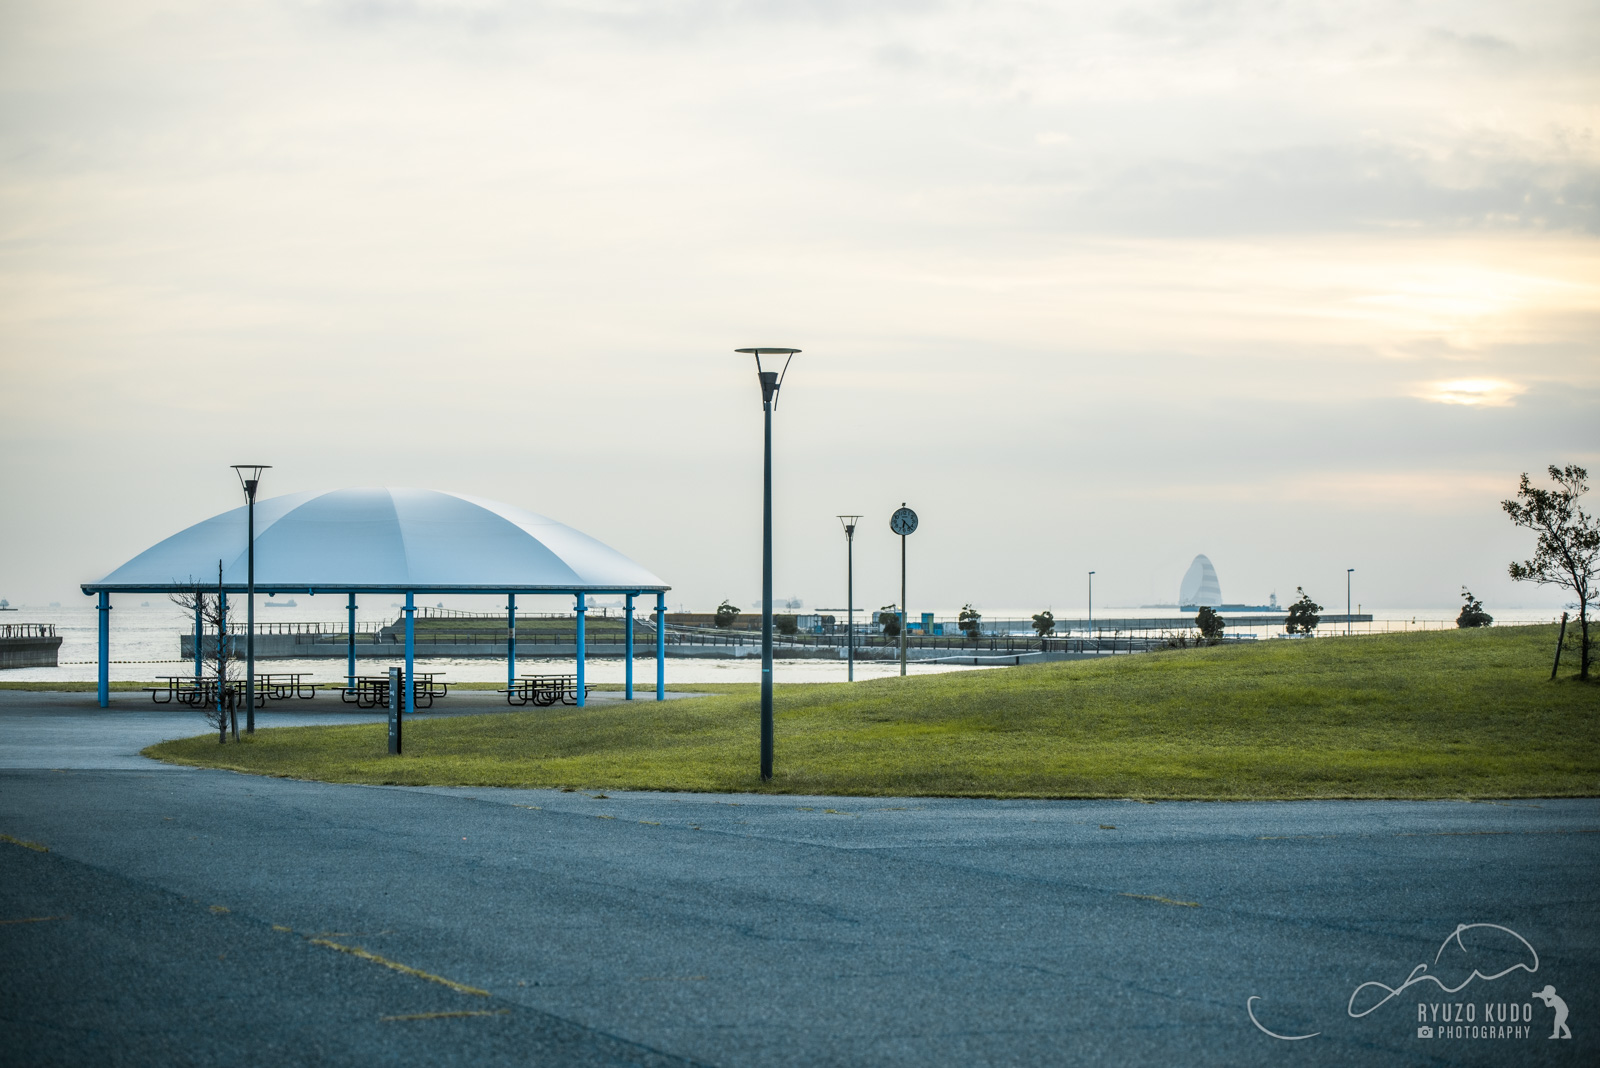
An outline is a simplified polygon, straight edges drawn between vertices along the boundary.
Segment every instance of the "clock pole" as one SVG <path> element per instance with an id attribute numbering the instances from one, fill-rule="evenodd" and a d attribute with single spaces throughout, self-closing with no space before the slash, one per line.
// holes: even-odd
<path id="1" fill-rule="evenodd" d="M 906 535 L 901 533 L 902 559 L 902 585 L 900 603 L 901 624 L 900 631 L 900 674 L 903 678 L 907 673 L 907 636 L 909 616 L 906 606 Z"/>

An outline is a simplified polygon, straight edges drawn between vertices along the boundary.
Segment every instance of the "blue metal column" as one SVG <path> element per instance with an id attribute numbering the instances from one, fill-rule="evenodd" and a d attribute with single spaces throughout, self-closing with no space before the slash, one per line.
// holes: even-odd
<path id="1" fill-rule="evenodd" d="M 586 651 L 585 619 L 587 610 L 584 595 L 578 592 L 576 599 L 576 704 L 581 707 L 585 705 Z"/>
<path id="2" fill-rule="evenodd" d="M 625 611 L 626 615 L 625 646 L 625 700 L 631 701 L 634 697 L 633 677 L 634 669 L 635 636 L 634 631 L 634 594 L 630 593 L 626 595 Z"/>
<path id="3" fill-rule="evenodd" d="M 658 592 L 656 599 L 656 699 L 663 702 L 665 698 L 664 664 L 665 652 L 665 605 L 664 592 Z"/>
<path id="4" fill-rule="evenodd" d="M 197 594 L 195 608 L 194 631 L 194 673 L 197 683 L 202 675 L 202 652 L 203 630 L 202 609 L 199 597 Z"/>
<path id="5" fill-rule="evenodd" d="M 414 670 L 415 648 L 414 616 L 415 612 L 414 592 L 407 592 L 405 607 L 405 662 L 406 678 L 404 683 L 405 691 L 405 712 L 409 714 L 415 709 L 415 687 Z"/>
<path id="6" fill-rule="evenodd" d="M 219 615 L 218 644 L 219 650 L 217 654 L 219 667 L 225 663 L 223 657 L 231 651 L 227 629 L 228 610 L 226 592 L 221 587 L 220 572 L 219 568 L 218 611 Z M 220 669 L 217 687 L 218 700 L 217 711 L 220 721 L 224 715 L 224 691 L 227 687 L 227 681 Z M 226 725 L 222 729 L 226 734 Z"/>
<path id="7" fill-rule="evenodd" d="M 507 689 L 515 689 L 516 651 L 515 594 L 511 592 L 508 596 L 508 664 Z"/>
<path id="8" fill-rule="evenodd" d="M 356 611 L 357 607 L 355 594 L 351 591 L 348 595 L 347 650 L 347 688 L 353 690 L 356 666 Z"/>
<path id="9" fill-rule="evenodd" d="M 98 682 L 97 693 L 99 707 L 108 707 L 109 701 L 109 623 L 110 601 L 108 592 L 100 591 L 98 601 Z"/>

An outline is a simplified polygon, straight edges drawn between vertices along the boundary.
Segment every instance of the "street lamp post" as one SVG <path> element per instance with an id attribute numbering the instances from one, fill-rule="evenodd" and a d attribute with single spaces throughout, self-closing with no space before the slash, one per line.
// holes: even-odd
<path id="1" fill-rule="evenodd" d="M 847 681 L 853 682 L 853 653 L 854 647 L 853 634 L 853 537 L 860 515 L 842 515 L 837 517 L 841 521 L 847 540 L 847 638 L 848 658 Z"/>
<path id="2" fill-rule="evenodd" d="M 246 646 L 247 672 L 246 700 L 247 706 L 247 733 L 253 733 L 255 701 L 253 640 L 254 632 L 254 508 L 261 472 L 271 468 L 267 465 L 244 465 L 232 465 L 239 477 L 247 499 L 248 532 L 247 537 L 247 623 Z"/>
<path id="3" fill-rule="evenodd" d="M 771 347 L 748 347 L 734 351 L 754 356 L 762 392 L 764 415 L 763 591 L 761 702 L 761 741 L 760 772 L 763 783 L 771 780 L 773 771 L 773 740 L 772 685 L 773 657 L 772 568 L 772 414 L 775 409 L 781 384 L 789 362 L 800 349 Z M 764 355 L 774 357 L 782 354 L 785 358 L 783 368 L 778 371 L 764 369 L 761 362 Z"/>
<path id="4" fill-rule="evenodd" d="M 1347 599 L 1346 630 L 1347 636 L 1351 634 L 1351 579 L 1354 569 L 1350 567 L 1347 571 Z"/>
<path id="5" fill-rule="evenodd" d="M 1093 635 L 1092 624 L 1092 582 L 1093 576 L 1097 573 L 1093 570 L 1088 571 L 1088 628 L 1089 636 L 1092 640 Z"/>

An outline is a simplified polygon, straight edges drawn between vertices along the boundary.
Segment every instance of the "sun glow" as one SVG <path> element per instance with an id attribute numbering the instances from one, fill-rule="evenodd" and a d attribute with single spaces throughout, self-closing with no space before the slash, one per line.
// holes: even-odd
<path id="1" fill-rule="evenodd" d="M 1526 387 L 1508 381 L 1493 379 L 1464 379 L 1426 383 L 1416 395 L 1424 399 L 1439 403 L 1495 407 L 1512 405 L 1516 396 L 1526 392 Z"/>

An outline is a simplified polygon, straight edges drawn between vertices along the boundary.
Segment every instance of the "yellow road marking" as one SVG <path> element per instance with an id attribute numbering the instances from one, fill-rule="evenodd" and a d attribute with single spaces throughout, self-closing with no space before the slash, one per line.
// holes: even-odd
<path id="1" fill-rule="evenodd" d="M 1170 905 L 1194 908 L 1199 908 L 1200 904 L 1196 902 L 1182 901 L 1156 895 L 1150 895 L 1126 893 L 1119 895 L 1137 899 L 1148 900 Z"/>
<path id="2" fill-rule="evenodd" d="M 1098 829 L 1107 830 L 1112 830 L 1116 829 L 1115 825 L 1100 824 Z"/>
<path id="3" fill-rule="evenodd" d="M 48 847 L 38 843 L 4 834 L 0 834 L 0 840 L 26 848 L 37 852 L 46 853 L 50 851 Z"/>
<path id="4" fill-rule="evenodd" d="M 211 905 L 208 909 L 215 914 L 225 914 L 232 911 L 226 907 L 218 905 Z"/>
<path id="5" fill-rule="evenodd" d="M 368 951 L 361 947 L 344 945 L 320 938 L 309 938 L 308 942 L 364 959 L 402 973 L 440 984 L 462 993 L 486 997 L 490 996 L 488 991 L 468 986 L 388 959 Z"/>
<path id="6" fill-rule="evenodd" d="M 293 933 L 293 928 L 277 924 L 273 924 L 272 929 L 277 932 L 288 933 Z"/>
<path id="7" fill-rule="evenodd" d="M 509 1008 L 499 1010 L 471 1011 L 438 1012 L 383 1016 L 379 1017 L 380 1021 L 402 1021 L 473 1017 L 483 1017 L 509 1014 Z"/>
<path id="8" fill-rule="evenodd" d="M 705 981 L 708 977 L 704 975 L 695 975 L 693 976 L 670 976 L 640 977 L 639 981 L 647 982 L 698 981 Z"/>
<path id="9" fill-rule="evenodd" d="M 68 917 L 64 915 L 52 916 L 33 917 L 5 920 L 0 920 L 0 925 L 35 923 L 67 919 Z"/>
<path id="10" fill-rule="evenodd" d="M 662 824 L 658 821 L 639 820 L 639 823 L 643 825 L 659 826 Z"/>

